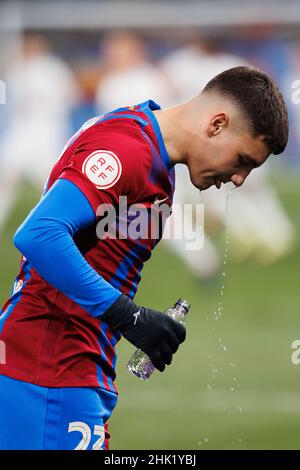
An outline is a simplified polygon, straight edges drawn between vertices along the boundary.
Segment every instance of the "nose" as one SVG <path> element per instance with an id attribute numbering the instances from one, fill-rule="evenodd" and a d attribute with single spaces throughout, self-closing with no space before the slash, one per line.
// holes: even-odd
<path id="1" fill-rule="evenodd" d="M 251 171 L 252 170 L 246 171 L 241 171 L 232 175 L 230 179 L 233 184 L 237 187 L 243 186 L 242 185 Z"/>

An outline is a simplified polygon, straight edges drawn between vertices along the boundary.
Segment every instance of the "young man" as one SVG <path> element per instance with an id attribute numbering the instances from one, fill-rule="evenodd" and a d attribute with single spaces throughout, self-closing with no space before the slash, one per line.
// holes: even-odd
<path id="1" fill-rule="evenodd" d="M 283 97 L 273 81 L 260 71 L 246 67 L 237 67 L 224 72 L 212 79 L 199 96 L 188 102 L 170 109 L 162 110 L 152 101 L 126 108 L 122 108 L 91 121 L 71 139 L 52 171 L 42 199 L 17 231 L 13 242 L 24 255 L 11 297 L 4 306 L 0 318 L 0 338 L 6 347 L 6 364 L 0 366 L 0 449 L 99 449 L 108 447 L 107 421 L 117 401 L 117 392 L 114 384 L 116 355 L 115 347 L 121 335 L 148 354 L 157 369 L 163 371 L 185 337 L 184 326 L 157 311 L 137 305 L 133 301 L 143 264 L 160 238 L 129 237 L 121 214 L 116 217 L 117 237 L 97 237 L 96 225 L 102 214 L 103 204 L 111 204 L 118 210 L 120 196 L 127 196 L 127 205 L 141 204 L 149 210 L 161 201 L 171 206 L 174 188 L 174 165 L 180 161 L 188 166 L 191 182 L 200 190 L 231 181 L 239 187 L 254 168 L 262 165 L 271 153 L 278 154 L 284 150 L 288 137 L 288 117 Z"/>

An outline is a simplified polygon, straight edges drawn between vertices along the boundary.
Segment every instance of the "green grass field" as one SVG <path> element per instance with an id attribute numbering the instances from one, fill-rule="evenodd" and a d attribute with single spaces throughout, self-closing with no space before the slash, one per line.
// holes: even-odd
<path id="1" fill-rule="evenodd" d="M 229 264 L 226 281 L 223 316 L 216 322 L 214 318 L 214 312 L 220 299 L 219 290 L 221 279 L 211 282 L 198 283 L 178 259 L 168 252 L 165 247 L 159 246 L 144 269 L 142 281 L 136 301 L 163 310 L 180 297 L 188 299 L 192 305 L 187 324 L 188 333 L 186 341 L 174 358 L 172 366 L 162 374 L 156 372 L 148 383 L 144 383 L 129 374 L 124 365 L 134 349 L 123 340 L 118 348 L 118 386 L 120 397 L 110 425 L 111 449 L 300 449 L 300 367 L 291 363 L 291 342 L 300 337 L 299 302 L 299 279 L 300 249 L 299 243 L 292 254 L 271 267 L 259 268 L 250 262 L 239 264 Z M 23 188 L 22 197 L 7 226 L 0 246 L 1 280 L 0 294 L 2 303 L 6 298 L 18 267 L 19 257 L 11 242 L 12 234 L 39 196 L 28 188 Z M 298 230 L 300 226 L 299 198 L 300 194 L 299 182 L 295 179 L 289 179 L 279 185 L 284 205 Z M 222 350 L 221 345 L 226 345 L 227 351 Z"/>

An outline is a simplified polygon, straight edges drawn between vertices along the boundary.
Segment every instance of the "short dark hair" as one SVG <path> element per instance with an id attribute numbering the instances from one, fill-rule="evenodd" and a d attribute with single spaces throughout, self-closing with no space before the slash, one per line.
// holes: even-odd
<path id="1" fill-rule="evenodd" d="M 246 66 L 238 66 L 224 71 L 216 76 L 208 82 L 202 93 L 209 92 L 216 92 L 233 99 L 242 111 L 250 123 L 252 130 L 254 136 L 265 135 L 265 141 L 271 153 L 276 154 L 282 153 L 287 145 L 289 129 L 288 114 L 286 105 L 282 94 L 273 79 L 258 69 Z"/>

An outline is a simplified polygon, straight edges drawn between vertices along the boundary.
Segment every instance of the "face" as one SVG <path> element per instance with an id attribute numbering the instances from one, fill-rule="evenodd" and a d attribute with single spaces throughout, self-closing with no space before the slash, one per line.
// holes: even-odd
<path id="1" fill-rule="evenodd" d="M 253 137 L 246 123 L 238 122 L 233 121 L 229 124 L 229 117 L 224 113 L 212 116 L 206 128 L 201 136 L 193 141 L 190 151 L 190 156 L 188 164 L 192 183 L 200 190 L 205 190 L 214 185 L 219 189 L 223 183 L 231 182 L 238 186 L 242 185 L 252 170 L 263 164 L 270 154 L 262 136 Z"/>

